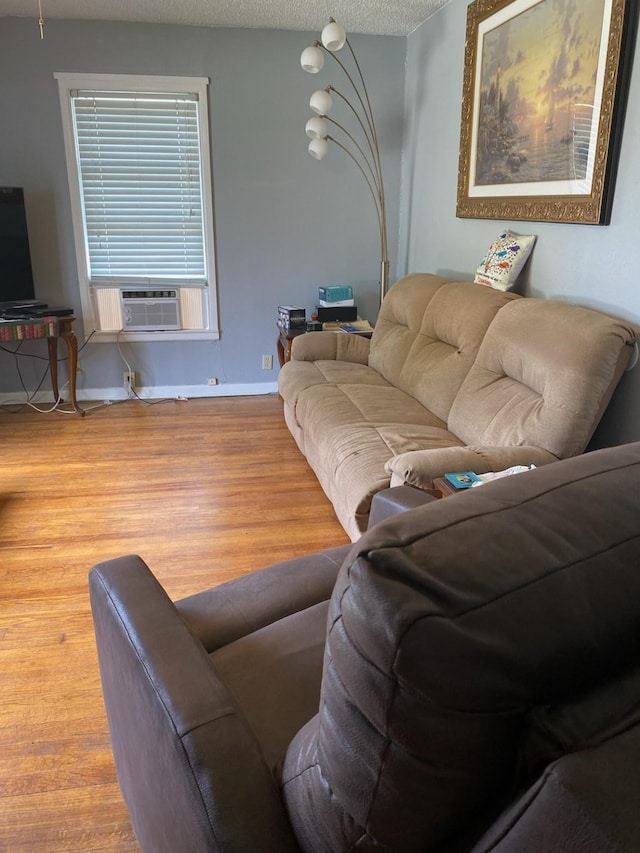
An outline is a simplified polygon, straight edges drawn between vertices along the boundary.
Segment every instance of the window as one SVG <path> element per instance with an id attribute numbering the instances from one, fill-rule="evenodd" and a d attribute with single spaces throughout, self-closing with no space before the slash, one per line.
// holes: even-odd
<path id="1" fill-rule="evenodd" d="M 122 330 L 130 338 L 169 337 L 218 338 L 215 298 L 213 224 L 207 106 L 207 80 L 200 78 L 139 77 L 124 75 L 94 75 L 56 74 L 60 92 L 84 322 L 86 330 L 97 330 L 103 339 L 113 340 L 113 333 Z"/>

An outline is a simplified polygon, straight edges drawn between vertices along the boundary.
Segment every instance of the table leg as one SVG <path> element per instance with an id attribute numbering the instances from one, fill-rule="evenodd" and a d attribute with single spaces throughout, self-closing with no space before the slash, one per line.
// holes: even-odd
<path id="1" fill-rule="evenodd" d="M 68 371 L 70 402 L 74 411 L 84 416 L 85 412 L 78 404 L 77 399 L 76 388 L 78 353 L 77 338 L 71 328 L 63 328 L 59 336 L 65 341 L 68 357 Z M 57 337 L 53 336 L 48 338 L 48 345 L 50 372 L 52 389 L 56 403 L 62 402 L 59 398 L 59 392 L 57 362 Z"/>
<path id="2" fill-rule="evenodd" d="M 54 399 L 57 405 L 59 398 L 59 392 L 57 366 L 57 337 L 48 337 L 48 348 L 50 372 L 51 382 Z"/>
<path id="3" fill-rule="evenodd" d="M 70 400 L 73 410 L 84 416 L 85 411 L 78 406 L 76 391 L 78 352 L 77 339 L 73 330 L 69 328 L 64 330 L 61 334 L 62 339 L 66 342 L 68 357 L 68 374 L 69 382 Z"/>

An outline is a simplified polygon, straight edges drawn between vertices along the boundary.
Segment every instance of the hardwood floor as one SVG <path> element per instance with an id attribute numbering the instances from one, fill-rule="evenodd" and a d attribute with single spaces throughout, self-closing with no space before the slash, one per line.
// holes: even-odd
<path id="1" fill-rule="evenodd" d="M 349 541 L 324 494 L 284 424 L 280 399 L 271 396 L 201 399 L 152 405 L 134 401 L 94 410 L 86 416 L 42 414 L 26 409 L 15 415 L 0 409 L 0 673 L 2 688 L 0 710 L 0 849 L 2 853 L 66 851 L 139 851 L 116 781 L 102 699 L 87 590 L 87 572 L 94 563 L 126 553 L 140 553 L 174 600 L 279 560 Z"/>

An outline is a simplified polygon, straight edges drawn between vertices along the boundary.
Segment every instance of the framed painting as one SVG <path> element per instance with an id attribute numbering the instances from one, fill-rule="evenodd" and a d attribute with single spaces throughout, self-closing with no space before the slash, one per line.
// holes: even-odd
<path id="1" fill-rule="evenodd" d="M 458 217 L 602 224 L 609 224 L 638 17 L 638 0 L 474 0 L 468 8 L 459 162 L 457 213 Z"/>

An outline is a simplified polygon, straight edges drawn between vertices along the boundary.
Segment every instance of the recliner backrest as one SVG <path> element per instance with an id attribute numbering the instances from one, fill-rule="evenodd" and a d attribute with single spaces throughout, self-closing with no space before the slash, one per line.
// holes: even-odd
<path id="1" fill-rule="evenodd" d="M 617 673 L 636 665 L 640 651 L 640 515 L 630 495 L 639 488 L 640 448 L 640 444 L 600 451 L 498 481 L 383 522 L 364 535 L 341 570 L 331 602 L 320 711 L 293 739 L 285 760 L 282 779 L 285 802 L 300 848 L 311 853 L 370 849 L 422 853 L 450 843 L 475 817 L 491 813 L 516 784 L 520 755 L 534 708 L 580 696 Z"/>
<path id="2" fill-rule="evenodd" d="M 385 297 L 371 342 L 369 365 L 376 370 L 389 382 L 412 396 L 439 418 L 446 422 L 453 400 L 472 365 L 487 329 L 499 310 L 511 301 L 521 299 L 517 295 L 498 291 L 470 282 L 452 282 L 433 274 L 412 274 L 397 282 Z"/>
<path id="3" fill-rule="evenodd" d="M 526 298 L 505 306 L 490 325 L 475 360 L 451 407 L 448 428 L 468 446 L 539 446 L 561 459 L 584 451 L 631 356 L 635 335 L 629 324 L 593 310 L 561 301 Z"/>

